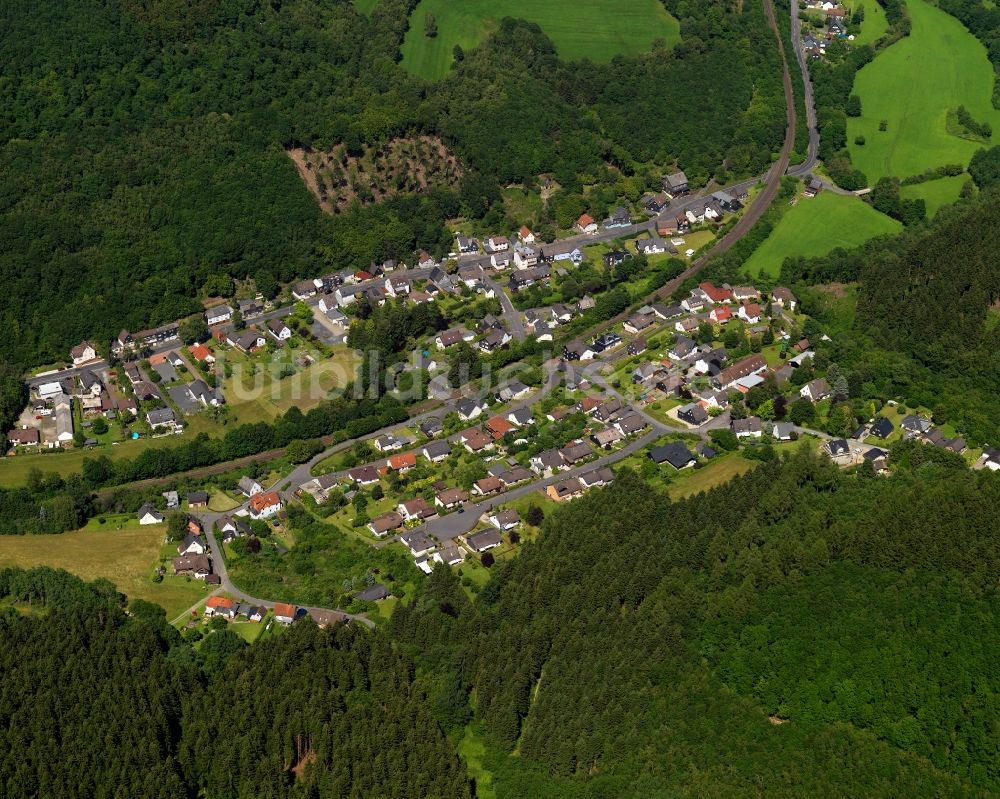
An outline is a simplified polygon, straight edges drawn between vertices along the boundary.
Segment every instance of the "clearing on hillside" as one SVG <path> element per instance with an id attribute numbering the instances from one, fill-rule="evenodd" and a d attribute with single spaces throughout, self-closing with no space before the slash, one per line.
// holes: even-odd
<path id="1" fill-rule="evenodd" d="M 964 105 L 976 121 L 988 123 L 996 130 L 1000 129 L 1000 112 L 992 107 L 994 72 L 984 47 L 958 20 L 923 0 L 908 0 L 907 8 L 912 19 L 912 33 L 880 54 L 858 73 L 853 90 L 862 100 L 862 117 L 848 119 L 848 141 L 853 164 L 867 176 L 870 184 L 885 176 L 907 177 L 950 163 L 966 164 L 982 144 L 948 133 L 948 111 Z M 864 136 L 865 145 L 853 144 L 857 136 Z M 887 123 L 885 132 L 878 129 L 883 119 Z"/>
<path id="2" fill-rule="evenodd" d="M 815 197 L 807 198 L 800 196 L 796 205 L 788 210 L 771 233 L 744 264 L 744 268 L 752 275 L 766 274 L 777 276 L 785 259 L 790 257 L 823 255 L 838 247 L 851 248 L 859 245 L 879 235 L 897 233 L 903 228 L 900 223 L 877 211 L 857 197 L 840 195 L 825 190 Z"/>
<path id="3" fill-rule="evenodd" d="M 925 199 L 927 218 L 933 218 L 939 209 L 958 200 L 964 185 L 971 178 L 966 172 L 956 176 L 948 176 L 918 184 L 901 186 L 901 196 L 905 199 Z"/>
<path id="4" fill-rule="evenodd" d="M 171 556 L 177 552 L 163 544 L 165 525 L 139 526 L 134 515 L 99 517 L 91 520 L 85 529 L 54 535 L 3 536 L 0 546 L 0 568 L 11 566 L 25 568 L 44 566 L 63 569 L 88 581 L 100 578 L 110 579 L 130 599 L 140 598 L 157 604 L 166 610 L 169 622 L 210 592 L 204 582 L 171 575 L 170 562 L 166 563 L 167 575 L 162 582 L 154 583 L 151 579 L 162 552 L 170 549 Z M 99 522 L 105 517 L 105 525 Z"/>
<path id="5" fill-rule="evenodd" d="M 663 39 L 668 47 L 680 40 L 679 23 L 666 10 L 659 0 L 593 0 L 583 3 L 569 3 L 564 0 L 465 0 L 458 4 L 445 0 L 421 0 L 411 15 L 410 26 L 402 47 L 402 66 L 412 73 L 431 80 L 442 78 L 452 65 L 455 44 L 467 50 L 481 42 L 504 17 L 522 18 L 538 24 L 555 45 L 560 57 L 567 60 L 589 59 L 595 62 L 608 62 L 616 55 L 634 55 L 649 51 L 655 39 Z M 429 13 L 435 18 L 438 34 L 432 38 L 425 36 L 425 18 Z"/>
<path id="6" fill-rule="evenodd" d="M 286 151 L 295 164 L 301 177 L 324 211 L 334 214 L 346 209 L 355 199 L 366 204 L 380 201 L 398 194 L 420 192 L 430 186 L 455 186 L 463 171 L 460 163 L 439 138 L 428 136 L 416 138 L 396 138 L 377 148 L 364 144 L 359 154 L 349 154 L 347 145 L 341 143 L 327 153 L 305 148 L 291 148 Z"/>

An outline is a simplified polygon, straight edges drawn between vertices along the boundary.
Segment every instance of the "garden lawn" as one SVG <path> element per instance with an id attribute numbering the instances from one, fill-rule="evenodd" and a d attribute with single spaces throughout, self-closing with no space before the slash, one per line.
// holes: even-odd
<path id="1" fill-rule="evenodd" d="M 664 39 L 668 48 L 680 39 L 679 24 L 658 0 L 604 0 L 600 2 L 570 3 L 565 0 L 467 0 L 457 3 L 446 0 L 421 0 L 412 13 L 409 28 L 402 46 L 402 66 L 412 73 L 433 81 L 444 76 L 452 64 L 455 44 L 468 51 L 494 31 L 503 17 L 522 18 L 538 24 L 554 43 L 560 57 L 566 60 L 580 60 L 587 58 L 595 62 L 607 62 L 617 55 L 634 55 L 648 51 L 656 38 Z M 426 37 L 424 21 L 427 14 L 433 14 L 439 34 L 433 38 Z"/>
<path id="2" fill-rule="evenodd" d="M 848 119 L 848 141 L 853 164 L 866 175 L 871 186 L 883 176 L 905 177 L 919 174 L 930 168 L 952 163 L 966 164 L 982 144 L 948 134 L 946 124 L 947 111 L 964 104 L 977 122 L 989 122 L 995 131 L 1000 130 L 1000 111 L 994 110 L 991 103 L 994 74 L 985 48 L 958 20 L 923 0 L 908 0 L 906 6 L 912 19 L 912 33 L 886 50 L 858 72 L 853 92 L 862 100 L 862 117 Z M 858 135 L 866 137 L 864 146 L 853 143 Z M 878 128 L 881 120 L 887 120 L 887 130 L 881 133 Z"/>
<path id="3" fill-rule="evenodd" d="M 905 199 L 924 199 L 928 218 L 933 218 L 939 209 L 958 200 L 962 188 L 966 181 L 970 179 L 966 172 L 960 175 L 940 178 L 922 183 L 901 187 L 901 196 Z"/>
<path id="4" fill-rule="evenodd" d="M 209 593 L 204 582 L 171 576 L 166 576 L 161 583 L 153 583 L 151 579 L 160 556 L 165 527 L 161 525 L 140 526 L 131 519 L 120 529 L 116 528 L 123 518 L 109 516 L 104 526 L 95 518 L 82 530 L 55 535 L 0 536 L 0 568 L 11 566 L 26 568 L 45 566 L 64 569 L 86 580 L 107 578 L 131 599 L 144 599 L 164 607 L 169 622 Z"/>
<path id="5" fill-rule="evenodd" d="M 744 264 L 746 271 L 755 276 L 763 274 L 777 276 L 784 260 L 789 257 L 824 255 L 837 247 L 852 248 L 880 235 L 897 233 L 903 228 L 899 222 L 875 210 L 858 198 L 824 191 L 812 198 L 800 197 L 796 205 L 787 210 L 771 233 Z"/>

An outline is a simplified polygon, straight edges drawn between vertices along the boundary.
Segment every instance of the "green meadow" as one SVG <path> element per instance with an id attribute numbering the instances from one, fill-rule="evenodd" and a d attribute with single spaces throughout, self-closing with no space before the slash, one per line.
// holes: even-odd
<path id="1" fill-rule="evenodd" d="M 977 121 L 990 123 L 995 131 L 1000 129 L 1000 113 L 991 104 L 994 74 L 984 46 L 956 19 L 923 0 L 908 0 L 907 5 L 912 21 L 912 34 L 894 44 L 858 72 L 853 92 L 862 99 L 862 117 L 848 119 L 848 142 L 853 163 L 868 177 L 870 185 L 885 176 L 905 177 L 922 173 L 926 169 L 952 163 L 967 164 L 972 155 L 982 144 L 949 134 L 946 125 L 948 111 L 963 104 Z M 853 143 L 859 135 L 865 138 L 864 146 Z M 882 120 L 888 124 L 885 131 L 878 130 Z"/>
<path id="2" fill-rule="evenodd" d="M 472 0 L 456 3 L 445 0 L 421 0 L 411 15 L 409 30 L 402 46 L 402 65 L 410 72 L 431 80 L 443 78 L 452 64 L 455 44 L 469 50 L 486 38 L 504 17 L 522 18 L 538 24 L 554 43 L 560 56 L 567 60 L 589 59 L 596 62 L 609 62 L 616 54 L 633 55 L 648 51 L 656 38 L 663 38 L 669 47 L 679 40 L 679 24 L 658 0 L 603 0 L 569 4 L 563 0 L 502 0 L 495 2 Z M 424 21 L 427 14 L 434 15 L 439 35 L 430 39 L 425 34 Z"/>
<path id="3" fill-rule="evenodd" d="M 918 184 L 903 186 L 901 190 L 901 196 L 905 199 L 921 199 L 925 201 L 928 218 L 932 218 L 942 206 L 953 203 L 959 198 L 962 187 L 970 178 L 966 172 L 960 175 L 945 177 Z"/>
<path id="4" fill-rule="evenodd" d="M 744 268 L 752 275 L 767 274 L 777 276 L 784 260 L 789 257 L 823 255 L 838 247 L 852 248 L 880 235 L 896 233 L 903 229 L 900 223 L 877 211 L 857 197 L 840 195 L 824 191 L 812 198 L 800 197 L 796 205 L 786 212 L 770 235 L 744 264 Z"/>

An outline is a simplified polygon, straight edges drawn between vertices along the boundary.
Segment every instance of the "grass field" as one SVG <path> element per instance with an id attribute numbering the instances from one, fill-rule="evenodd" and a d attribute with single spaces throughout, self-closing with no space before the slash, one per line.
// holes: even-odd
<path id="1" fill-rule="evenodd" d="M 248 362 L 235 362 L 233 375 L 225 381 L 224 390 L 227 402 L 238 423 L 269 422 L 295 405 L 305 412 L 314 407 L 333 389 L 344 385 L 354 376 L 358 361 L 357 353 L 345 346 L 336 349 L 332 357 L 317 362 L 286 377 L 278 379 L 272 364 L 264 361 L 255 364 L 253 373 L 247 366 Z"/>
<path id="2" fill-rule="evenodd" d="M 668 486 L 668 493 L 672 499 L 679 499 L 695 495 L 700 492 L 709 490 L 745 473 L 755 466 L 756 463 L 736 454 L 715 458 L 705 466 L 697 470 L 691 469 L 683 471 L 677 479 Z"/>
<path id="3" fill-rule="evenodd" d="M 813 198 L 800 197 L 796 205 L 786 212 L 770 235 L 744 264 L 744 268 L 752 275 L 767 274 L 777 276 L 785 258 L 810 255 L 823 255 L 838 247 L 855 247 L 878 235 L 900 232 L 901 224 L 875 210 L 856 197 L 840 195 L 825 191 Z"/>
<path id="4" fill-rule="evenodd" d="M 885 12 L 877 2 L 864 2 L 864 0 L 852 0 L 843 4 L 852 14 L 858 5 L 863 5 L 865 17 L 861 27 L 861 32 L 854 40 L 854 45 L 870 44 L 874 42 L 888 30 L 888 23 Z"/>
<path id="5" fill-rule="evenodd" d="M 353 0 L 354 8 L 360 13 L 366 16 L 370 15 L 372 11 L 377 4 L 378 0 Z"/>
<path id="6" fill-rule="evenodd" d="M 156 603 L 166 610 L 168 621 L 173 619 L 209 592 L 202 581 L 169 576 L 160 583 L 153 583 L 151 579 L 161 551 L 164 532 L 163 525 L 139 526 L 130 518 L 120 530 L 115 526 L 123 520 L 119 517 L 109 517 L 104 526 L 93 518 L 84 530 L 55 535 L 0 536 L 0 567 L 17 566 L 28 568 L 42 565 L 64 569 L 86 580 L 106 577 L 131 599 L 137 598 Z"/>
<path id="7" fill-rule="evenodd" d="M 977 121 L 990 123 L 996 131 L 1000 128 L 1000 111 L 993 109 L 991 101 L 994 75 L 984 47 L 959 21 L 923 0 L 908 0 L 907 8 L 912 19 L 911 35 L 892 45 L 858 73 L 853 91 L 862 99 L 862 117 L 848 119 L 848 141 L 853 162 L 868 178 L 870 185 L 885 176 L 907 177 L 947 163 L 966 163 L 981 144 L 946 133 L 947 111 L 963 104 Z M 853 143 L 858 135 L 865 136 L 866 142 L 862 147 Z M 887 120 L 887 131 L 878 131 L 880 120 Z"/>
<path id="8" fill-rule="evenodd" d="M 467 50 L 479 43 L 507 16 L 524 19 L 538 24 L 554 43 L 560 56 L 567 60 L 589 59 L 596 62 L 609 62 L 616 54 L 632 55 L 648 51 L 655 38 L 663 38 L 669 47 L 679 40 L 679 25 L 658 0 L 603 0 L 569 5 L 563 0 L 502 0 L 496 3 L 485 0 L 466 0 L 459 4 L 444 0 L 421 0 L 411 16 L 409 30 L 402 45 L 403 67 L 412 73 L 431 80 L 439 79 L 446 74 L 453 61 L 453 50 L 456 44 Z M 433 40 L 424 34 L 424 19 L 429 12 L 437 20 L 438 34 Z"/>
<path id="9" fill-rule="evenodd" d="M 901 187 L 901 196 L 906 199 L 925 199 L 928 218 L 932 218 L 941 207 L 955 202 L 959 197 L 962 188 L 966 181 L 970 179 L 968 174 L 964 173 L 957 176 L 940 178 L 922 183 Z"/>

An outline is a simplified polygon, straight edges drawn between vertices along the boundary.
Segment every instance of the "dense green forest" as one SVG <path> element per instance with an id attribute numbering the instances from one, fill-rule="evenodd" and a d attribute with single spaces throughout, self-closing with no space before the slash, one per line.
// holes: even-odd
<path id="1" fill-rule="evenodd" d="M 587 783 L 587 796 L 754 796 L 765 784 L 768 795 L 969 795 L 999 788 L 995 732 L 999 710 L 991 640 L 979 632 L 996 625 L 995 578 L 998 562 L 993 539 L 1000 485 L 995 477 L 931 466 L 885 480 L 845 476 L 828 462 L 803 453 L 784 464 L 769 464 L 715 492 L 676 504 L 650 490 L 640 480 L 621 474 L 612 489 L 585 498 L 549 517 L 543 537 L 503 569 L 471 604 L 449 574 L 434 573 L 420 599 L 393 615 L 392 630 L 429 670 L 456 671 L 475 698 L 475 716 L 494 745 L 545 765 L 524 795 L 576 795 L 558 786 Z M 872 601 L 872 587 L 885 593 Z"/>
<path id="2" fill-rule="evenodd" d="M 162 611 L 138 601 L 124 614 L 123 599 L 106 580 L 90 585 L 52 570 L 0 571 L 3 616 L 0 770 L 11 797 L 38 795 L 95 796 L 114 783 L 141 795 L 324 796 L 465 796 L 477 791 L 458 758 L 457 740 L 473 735 L 498 798 L 553 797 L 757 796 L 764 787 L 770 795 L 971 796 L 999 793 L 996 576 L 1000 563 L 993 532 L 1000 521 L 1000 479 L 946 460 L 899 452 L 903 468 L 889 479 L 845 472 L 805 448 L 782 461 L 772 461 L 707 494 L 674 503 L 627 470 L 613 484 L 546 515 L 543 534 L 516 558 L 496 564 L 490 581 L 471 601 L 453 571 L 439 567 L 394 614 L 386 632 L 350 627 L 320 631 L 308 620 L 249 648 L 229 630 L 210 631 L 195 650 L 165 623 Z"/>
<path id="3" fill-rule="evenodd" d="M 123 326 L 134 329 L 174 319 L 200 309 L 200 296 L 233 293 L 233 280 L 254 279 L 260 291 L 272 296 L 283 281 L 377 258 L 410 256 L 418 247 L 441 253 L 451 244 L 442 220 L 461 214 L 503 228 L 526 220 L 506 219 L 498 187 L 513 181 L 534 185 L 541 173 L 553 174 L 560 187 L 542 213 L 551 222 L 569 205 L 590 204 L 596 213 L 617 202 L 623 176 L 655 187 L 662 170 L 678 163 L 694 180 L 761 173 L 782 140 L 784 117 L 778 57 L 760 5 L 668 0 L 669 10 L 681 20 L 683 41 L 674 48 L 601 65 L 561 62 L 539 27 L 508 19 L 439 83 L 429 85 L 403 71 L 396 62 L 413 0 L 380 0 L 369 18 L 357 12 L 350 1 L 289 0 L 281 3 L 137 3 L 120 0 L 48 0 L 30 7 L 10 3 L 0 13 L 0 238 L 0 273 L 6 289 L 0 317 L 8 333 L 0 344 L 0 356 L 21 366 L 64 357 L 68 347 L 87 337 L 108 340 Z M 467 167 L 459 186 L 397 197 L 377 205 L 355 205 L 332 219 L 320 212 L 283 148 L 380 145 L 397 136 L 437 134 Z M 584 199 L 584 185 L 601 189 Z"/>
<path id="4" fill-rule="evenodd" d="M 471 792 L 464 769 L 414 682 L 412 665 L 383 637 L 350 627 L 321 630 L 308 621 L 252 647 L 227 628 L 210 632 L 195 651 L 166 622 L 161 609 L 140 601 L 131 603 L 128 615 L 112 586 L 100 581 L 90 586 L 61 572 L 41 569 L 30 572 L 0 570 L 0 598 L 19 602 L 24 614 L 9 607 L 0 612 L 0 666 L 5 674 L 0 699 L 0 773 L 6 797 L 87 797 L 110 796 L 182 798 L 202 795 L 238 797 L 466 797 Z"/>

